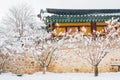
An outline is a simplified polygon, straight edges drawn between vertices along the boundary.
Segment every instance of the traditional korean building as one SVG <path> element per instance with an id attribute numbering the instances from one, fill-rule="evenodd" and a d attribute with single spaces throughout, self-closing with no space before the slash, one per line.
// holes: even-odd
<path id="1" fill-rule="evenodd" d="M 106 26 L 108 25 L 104 22 L 106 21 L 113 18 L 113 17 L 116 18 L 120 18 L 120 9 L 54 9 L 48 8 L 44 11 L 45 10 L 41 10 L 39 15 L 37 16 L 42 19 L 47 26 L 47 29 L 51 30 L 49 31 L 54 31 L 52 30 L 56 29 L 56 35 L 59 35 L 60 31 L 61 32 L 63 33 L 69 31 L 70 29 L 73 34 L 76 30 L 79 31 L 80 31 L 82 26 L 86 27 L 87 31 L 87 33 L 91 33 L 94 31 L 92 30 L 100 31 Z M 46 14 L 44 13 L 48 13 L 52 15 L 49 15 L 43 16 L 43 14 Z M 120 19 L 117 20 L 120 21 Z"/>

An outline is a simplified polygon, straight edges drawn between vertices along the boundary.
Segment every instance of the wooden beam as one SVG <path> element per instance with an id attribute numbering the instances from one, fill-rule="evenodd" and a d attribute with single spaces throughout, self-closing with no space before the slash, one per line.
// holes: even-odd
<path id="1" fill-rule="evenodd" d="M 96 22 L 96 25 L 101 26 L 107 26 L 107 23 L 103 22 Z"/>
<path id="2" fill-rule="evenodd" d="M 59 27 L 63 27 L 64 25 L 64 27 L 69 26 L 90 26 L 90 23 L 58 23 L 60 24 L 55 26 Z"/>
<path id="3" fill-rule="evenodd" d="M 90 26 L 90 23 L 86 22 L 87 23 L 60 23 L 54 26 L 59 27 L 65 27 L 70 26 L 68 27 L 72 26 L 75 27 L 73 26 L 77 27 L 75 26 Z M 96 26 L 107 26 L 107 23 L 103 22 L 96 22 Z"/>

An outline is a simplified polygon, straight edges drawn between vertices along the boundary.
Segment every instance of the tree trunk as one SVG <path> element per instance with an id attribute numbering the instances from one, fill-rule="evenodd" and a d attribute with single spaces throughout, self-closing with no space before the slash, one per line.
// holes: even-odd
<path id="1" fill-rule="evenodd" d="M 98 65 L 95 65 L 94 68 L 94 76 L 98 76 L 99 71 L 98 70 Z"/>
<path id="2" fill-rule="evenodd" d="M 2 72 L 2 71 L 0 68 L 0 76 Z"/>
<path id="3" fill-rule="evenodd" d="M 43 67 L 43 74 L 46 74 L 47 67 Z"/>

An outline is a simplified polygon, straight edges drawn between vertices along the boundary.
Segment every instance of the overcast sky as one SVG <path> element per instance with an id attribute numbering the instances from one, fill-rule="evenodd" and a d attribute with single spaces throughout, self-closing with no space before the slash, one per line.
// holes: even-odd
<path id="1" fill-rule="evenodd" d="M 40 10 L 40 9 L 51 8 L 60 8 L 75 9 L 107 9 L 105 8 L 110 9 L 120 9 L 120 0 L 0 0 L 0 18 L 4 16 L 2 15 L 5 15 L 9 9 L 10 8 L 13 6 L 15 6 L 25 3 L 23 4 L 28 4 L 32 6 L 32 7 L 35 11 L 36 14 L 38 14 Z"/>

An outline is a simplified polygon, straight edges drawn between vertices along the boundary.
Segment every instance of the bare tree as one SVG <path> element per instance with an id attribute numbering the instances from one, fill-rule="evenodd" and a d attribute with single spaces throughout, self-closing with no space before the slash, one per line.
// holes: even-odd
<path id="1" fill-rule="evenodd" d="M 15 6 L 9 9 L 9 13 L 8 13 L 6 18 L 3 18 L 3 22 L 5 25 L 10 27 L 14 29 L 15 32 L 18 32 L 18 36 L 19 38 L 23 36 L 23 34 L 27 28 L 25 27 L 32 27 L 34 23 L 34 18 L 33 11 L 30 6 L 29 6 L 25 4 L 21 5 Z"/>
<path id="2" fill-rule="evenodd" d="M 33 11 L 31 7 L 25 4 L 26 5 L 22 4 L 24 5 L 13 6 L 15 7 L 10 8 L 9 12 L 6 17 L 3 18 L 3 26 L 7 28 L 5 29 L 0 29 L 1 30 L 0 33 L 1 37 L 0 35 L 0 52 L 1 56 L 0 54 L 1 59 L 0 64 L 1 72 L 3 71 L 4 65 L 10 55 L 13 55 L 15 59 L 16 56 L 13 54 L 18 54 L 26 52 L 24 50 L 24 46 L 31 44 L 36 36 L 33 35 L 37 35 L 39 34 L 35 34 L 36 31 L 35 27 L 38 27 L 38 25 L 36 25 L 35 18 Z"/>
<path id="3" fill-rule="evenodd" d="M 98 66 L 99 64 L 102 60 L 107 54 L 109 52 L 106 51 L 108 44 L 107 45 L 105 41 L 104 43 L 104 39 L 102 40 L 90 40 L 89 38 L 89 42 L 86 43 L 85 41 L 85 45 L 84 43 L 82 47 L 80 47 L 80 56 L 86 60 L 89 62 L 87 63 L 90 63 L 93 67 L 94 65 L 94 70 L 95 76 L 98 76 Z"/>
<path id="4" fill-rule="evenodd" d="M 62 41 L 59 41 L 55 42 L 50 40 L 46 40 L 44 39 L 42 40 L 38 43 L 35 45 L 34 53 L 33 51 L 36 60 L 42 68 L 43 70 L 43 74 L 46 74 L 47 69 L 49 66 L 54 56 L 54 59 L 56 55 L 54 53 L 59 47 L 60 46 L 63 44 Z"/>
<path id="5" fill-rule="evenodd" d="M 119 48 L 120 46 L 119 42 L 120 40 L 119 30 L 117 29 L 116 30 L 116 26 L 118 28 L 119 24 L 118 23 L 114 25 L 115 24 L 110 24 L 113 23 L 115 22 L 110 22 L 110 23 L 108 26 L 107 28 L 106 26 L 106 30 L 109 30 L 109 32 L 108 31 L 105 31 L 109 33 L 107 33 L 105 36 L 101 36 L 98 34 L 100 33 L 95 31 L 96 37 L 92 36 L 84 36 L 82 40 L 82 46 L 78 46 L 80 47 L 80 53 L 79 55 L 83 58 L 89 62 L 87 63 L 90 63 L 93 67 L 94 65 L 94 75 L 97 76 L 98 76 L 99 70 L 98 72 L 98 67 L 100 63 L 107 54 L 108 53 L 114 50 L 115 49 Z"/>

